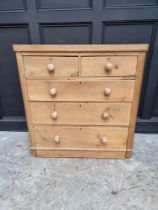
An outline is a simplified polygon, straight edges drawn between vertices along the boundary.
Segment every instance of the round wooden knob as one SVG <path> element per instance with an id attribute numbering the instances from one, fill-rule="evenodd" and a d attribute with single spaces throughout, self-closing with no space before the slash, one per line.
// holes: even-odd
<path id="1" fill-rule="evenodd" d="M 111 63 L 107 63 L 105 67 L 105 69 L 108 73 L 109 72 L 113 69 L 114 65 Z"/>
<path id="2" fill-rule="evenodd" d="M 55 111 L 51 113 L 52 120 L 53 118 L 54 120 L 57 119 L 58 115 L 59 114 Z"/>
<path id="3" fill-rule="evenodd" d="M 108 141 L 107 137 L 103 136 L 103 138 L 102 136 L 100 140 L 102 144 L 107 144 L 108 142 Z"/>
<path id="4" fill-rule="evenodd" d="M 111 89 L 109 88 L 105 88 L 104 91 L 105 95 L 108 96 L 111 94 Z"/>
<path id="5" fill-rule="evenodd" d="M 50 90 L 50 94 L 53 96 L 55 96 L 57 92 L 56 88 L 51 88 Z"/>
<path id="6" fill-rule="evenodd" d="M 53 139 L 55 143 L 60 143 L 60 136 L 56 135 L 56 137 L 55 135 Z"/>
<path id="7" fill-rule="evenodd" d="M 54 64 L 48 64 L 47 68 L 49 72 L 53 72 L 55 68 Z"/>
<path id="8" fill-rule="evenodd" d="M 108 112 L 104 112 L 102 116 L 104 120 L 105 119 L 109 119 L 110 116 Z"/>

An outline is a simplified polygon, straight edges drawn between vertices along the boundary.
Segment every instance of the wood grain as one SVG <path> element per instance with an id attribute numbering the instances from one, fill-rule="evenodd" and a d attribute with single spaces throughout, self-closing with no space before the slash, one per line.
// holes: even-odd
<path id="1" fill-rule="evenodd" d="M 126 149 L 127 138 L 128 134 L 128 129 L 126 128 L 121 128 L 113 127 L 115 128 L 101 127 L 56 127 L 49 125 L 43 125 L 39 126 L 34 127 L 36 139 L 36 147 L 39 148 L 64 149 L 73 150 L 71 149 L 76 149 L 84 150 L 88 149 L 107 150 L 112 149 L 117 150 Z M 60 143 L 55 143 L 53 138 L 57 135 L 60 136 Z M 106 137 L 108 141 L 106 145 L 101 142 L 101 137 Z"/>
<path id="2" fill-rule="evenodd" d="M 76 157 L 85 158 L 114 158 L 112 159 L 119 158 L 125 158 L 125 151 L 92 151 L 94 150 L 90 151 L 78 150 L 70 151 L 72 150 L 68 151 L 58 150 L 57 151 L 49 149 L 50 150 L 38 149 L 36 151 L 36 155 L 39 157 L 69 157 L 78 158 Z M 32 150 L 34 150 L 33 148 Z"/>
<path id="3" fill-rule="evenodd" d="M 17 45 L 13 45 L 13 50 L 15 51 L 30 52 L 66 52 L 104 52 L 109 51 L 107 52 L 123 51 L 128 52 L 147 51 L 149 46 L 148 44 L 108 44 L 103 44 L 83 45 L 61 45 L 27 45 L 19 44 Z"/>
<path id="4" fill-rule="evenodd" d="M 143 74 L 145 55 L 148 48 L 148 44 L 136 45 L 130 45 L 14 45 L 18 66 L 27 122 L 30 136 L 31 150 L 33 156 L 46 157 L 81 157 L 104 158 L 127 158 L 131 157 L 133 144 L 133 140 L 142 80 Z M 112 70 L 110 74 L 105 69 L 107 62 L 112 63 Z M 50 73 L 47 69 L 48 64 L 54 64 L 55 68 L 54 72 Z M 110 88 L 111 93 L 108 97 L 104 95 L 104 88 Z M 50 95 L 50 88 L 55 88 L 55 96 Z M 107 119 L 103 119 L 103 113 Z M 54 142 L 60 139 L 60 143 Z"/>
<path id="5" fill-rule="evenodd" d="M 127 151 L 126 156 L 127 158 L 131 157 L 132 153 L 133 142 L 135 130 L 135 128 L 137 116 L 139 101 L 140 97 L 141 87 L 143 75 L 144 66 L 145 56 L 147 54 L 143 53 L 139 53 L 141 54 L 138 57 L 137 69 L 136 76 L 136 80 L 134 90 L 134 98 L 132 104 L 131 115 L 130 120 L 129 135 L 127 143 Z"/>
<path id="6" fill-rule="evenodd" d="M 32 117 L 30 109 L 30 105 L 28 99 L 28 93 L 26 81 L 24 78 L 24 67 L 23 60 L 21 54 L 22 53 L 16 53 L 16 56 L 18 68 L 19 72 L 21 88 L 22 88 L 22 92 L 24 104 L 25 113 L 26 117 L 27 123 L 30 139 L 30 146 L 33 147 L 35 146 L 35 139 L 33 125 Z M 32 149 L 32 154 L 33 156 L 37 155 L 34 153 L 37 151 L 33 150 Z"/>
<path id="7" fill-rule="evenodd" d="M 113 125 L 128 126 L 129 124 L 130 115 L 131 109 L 131 103 L 64 103 L 42 102 L 32 102 L 30 103 L 33 122 L 35 124 L 54 124 L 59 125 L 63 124 L 72 125 Z M 51 113 L 55 111 L 58 113 L 58 117 L 56 120 L 52 120 Z M 110 116 L 109 119 L 104 119 L 103 120 L 102 115 L 104 112 L 108 112 Z"/>
<path id="8" fill-rule="evenodd" d="M 78 77 L 78 59 L 77 57 L 73 57 L 59 56 L 61 57 L 55 56 L 24 56 L 25 72 L 26 79 L 27 78 L 57 78 L 62 77 L 71 78 Z M 55 68 L 53 72 L 51 73 L 49 72 L 47 68 L 48 64 L 53 64 Z"/>
<path id="9" fill-rule="evenodd" d="M 136 71 L 137 57 L 135 56 L 111 56 L 107 57 L 103 56 L 94 57 L 90 57 L 86 56 L 88 57 L 82 57 L 81 65 L 82 67 L 82 76 L 85 77 L 105 77 L 124 76 L 135 76 Z M 106 64 L 109 63 L 110 63 L 114 65 L 114 68 L 109 72 L 106 71 Z"/>
<path id="10" fill-rule="evenodd" d="M 136 82 L 133 80 L 119 80 L 99 81 L 93 80 L 95 81 L 82 81 L 84 80 L 76 81 L 60 81 L 40 80 L 27 80 L 28 91 L 29 95 L 29 100 L 34 101 L 90 101 L 111 102 L 131 102 L 133 99 L 134 83 Z M 51 88 L 55 88 L 57 92 L 55 96 L 52 96 L 50 93 Z M 111 90 L 111 94 L 109 95 L 105 95 L 105 91 L 104 93 L 105 88 L 109 88 Z"/>

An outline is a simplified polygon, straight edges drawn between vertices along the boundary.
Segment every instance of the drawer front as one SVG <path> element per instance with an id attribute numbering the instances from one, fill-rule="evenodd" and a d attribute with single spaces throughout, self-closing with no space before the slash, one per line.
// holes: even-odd
<path id="1" fill-rule="evenodd" d="M 57 127 L 49 125 L 43 126 L 43 125 L 34 127 L 36 142 L 36 147 L 39 148 L 61 149 L 73 149 L 80 150 L 80 149 L 84 150 L 88 149 L 93 150 L 121 150 L 126 149 L 128 130 L 127 128 L 121 128 L 113 127 L 115 128 L 101 127 Z"/>
<path id="2" fill-rule="evenodd" d="M 121 125 L 128 126 L 129 124 L 130 115 L 131 109 L 131 104 L 129 103 L 64 103 L 42 102 L 31 102 L 30 104 L 31 108 L 33 123 L 36 124 L 56 124 L 83 125 Z"/>
<path id="3" fill-rule="evenodd" d="M 24 56 L 25 74 L 26 77 L 29 78 L 57 78 L 62 77 L 71 78 L 78 77 L 78 57 L 58 57 L 40 56 Z"/>
<path id="4" fill-rule="evenodd" d="M 65 81 L 33 80 L 28 80 L 27 82 L 29 97 L 30 100 L 35 101 L 101 101 L 105 101 L 128 102 L 132 101 L 133 95 L 134 85 L 134 81 L 130 80 L 98 81 Z"/>
<path id="5" fill-rule="evenodd" d="M 136 71 L 137 57 L 135 56 L 111 56 L 107 57 L 103 56 L 101 57 L 82 57 L 82 65 L 81 63 L 82 69 L 82 76 L 87 77 L 98 77 L 117 76 L 135 76 Z"/>

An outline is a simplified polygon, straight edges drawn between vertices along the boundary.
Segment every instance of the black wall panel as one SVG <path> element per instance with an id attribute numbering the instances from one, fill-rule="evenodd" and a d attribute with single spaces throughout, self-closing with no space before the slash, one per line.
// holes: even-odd
<path id="1" fill-rule="evenodd" d="M 158 117 L 158 91 L 157 92 L 155 95 L 155 101 L 153 109 L 153 114 L 152 112 L 153 116 Z M 158 90 L 158 86 L 157 85 L 157 90 Z"/>
<path id="2" fill-rule="evenodd" d="M 26 9 L 26 5 L 25 0 L 13 0 L 15 1 L 7 0 L 0 0 L 0 11 L 7 11 L 20 10 L 24 10 Z"/>
<path id="3" fill-rule="evenodd" d="M 125 6 L 150 6 L 157 5 L 158 1 L 157 3 L 157 0 L 118 0 L 120 1 L 116 0 L 105 0 L 104 2 L 105 6 L 118 6 L 116 7 Z"/>
<path id="4" fill-rule="evenodd" d="M 58 44 L 82 44 L 80 43 L 85 44 L 91 43 L 91 24 L 89 23 L 63 23 L 65 24 L 59 23 L 60 24 L 56 24 L 52 25 L 48 24 L 41 25 L 41 39 L 42 43 L 49 44 L 53 43 Z M 70 35 L 71 33 L 71 37 Z"/>
<path id="5" fill-rule="evenodd" d="M 28 26 L 26 25 L 7 25 L 1 26 L 0 24 L 0 88 L 1 110 L 1 114 L 3 117 L 8 116 L 23 116 L 24 114 L 23 106 L 20 88 L 19 80 L 16 63 L 15 56 L 12 50 L 12 43 L 16 43 L 18 44 L 25 43 L 29 43 L 29 35 Z"/>
<path id="6" fill-rule="evenodd" d="M 158 1 L 156 0 L 95 0 L 16 0 L 12 1 L 6 0 L 0 0 L 0 130 L 23 130 L 27 128 L 26 125 L 17 69 L 15 56 L 12 50 L 12 44 L 24 43 L 43 44 L 95 44 L 108 43 L 112 44 L 123 43 L 150 43 L 149 51 L 146 59 L 145 72 L 144 76 L 139 109 L 139 113 L 136 130 L 140 132 L 158 132 Z"/>
<path id="7" fill-rule="evenodd" d="M 154 109 L 156 110 L 157 108 L 155 107 L 156 105 L 157 98 L 156 98 L 158 90 L 157 91 L 158 83 L 158 46 L 158 30 L 157 23 L 154 24 L 153 32 L 151 38 L 150 48 L 148 56 L 148 62 L 147 62 L 144 76 L 143 85 L 142 96 L 140 102 L 140 109 L 139 107 L 141 119 L 149 119 L 151 120 L 153 116 L 154 117 L 153 113 L 154 113 Z M 156 119 L 154 118 L 155 121 Z"/>
<path id="8" fill-rule="evenodd" d="M 119 44 L 136 43 L 150 43 L 151 36 L 152 32 L 153 24 L 147 23 L 137 23 L 133 22 L 132 24 L 129 20 L 129 22 L 117 23 L 110 23 L 104 24 L 103 33 L 103 43 L 114 44 Z"/>
<path id="9" fill-rule="evenodd" d="M 61 10 L 68 9 L 90 9 L 92 6 L 92 0 L 65 0 L 67 1 L 63 0 L 37 0 L 38 9 L 63 9 Z"/>

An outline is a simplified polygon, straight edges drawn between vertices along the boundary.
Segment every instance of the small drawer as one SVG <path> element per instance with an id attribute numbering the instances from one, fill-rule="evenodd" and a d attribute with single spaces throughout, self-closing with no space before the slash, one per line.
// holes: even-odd
<path id="1" fill-rule="evenodd" d="M 44 149 L 46 148 L 59 150 L 57 149 L 63 150 L 61 149 L 67 150 L 65 149 L 72 150 L 124 150 L 126 149 L 128 133 L 128 128 L 110 127 L 56 127 L 49 125 L 41 125 L 37 126 L 34 126 L 36 145 L 37 149 Z"/>
<path id="2" fill-rule="evenodd" d="M 108 101 L 119 102 L 131 102 L 133 97 L 134 85 L 134 80 L 117 80 L 95 81 L 61 81 L 41 80 L 27 80 L 28 91 L 29 95 L 29 100 L 34 101 L 100 101 L 104 102 Z"/>
<path id="3" fill-rule="evenodd" d="M 23 57 L 24 61 L 25 69 L 25 74 L 26 78 L 53 78 L 73 78 L 78 77 L 78 57 L 68 57 L 42 56 L 25 56 Z"/>
<path id="4" fill-rule="evenodd" d="M 82 76 L 87 77 L 108 77 L 113 76 L 111 77 L 131 76 L 135 76 L 136 71 L 137 57 L 135 56 L 106 56 L 90 57 L 86 56 L 88 57 L 82 57 L 81 65 L 82 67 Z"/>
<path id="5" fill-rule="evenodd" d="M 32 118 L 34 124 L 54 124 L 58 125 L 62 124 L 73 125 L 117 125 L 128 126 L 129 124 L 130 115 L 131 109 L 131 103 L 63 103 L 43 102 L 31 102 L 30 105 L 31 106 Z"/>

